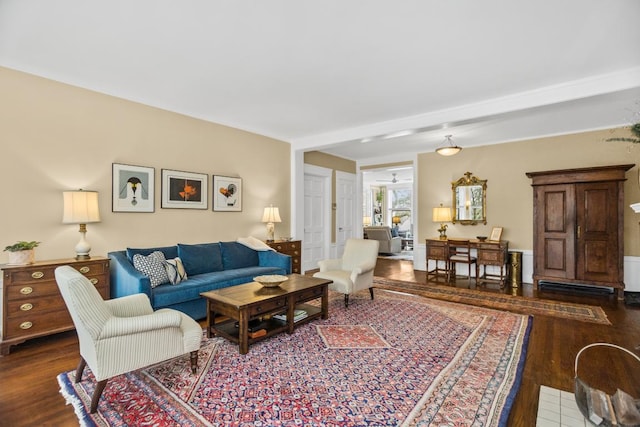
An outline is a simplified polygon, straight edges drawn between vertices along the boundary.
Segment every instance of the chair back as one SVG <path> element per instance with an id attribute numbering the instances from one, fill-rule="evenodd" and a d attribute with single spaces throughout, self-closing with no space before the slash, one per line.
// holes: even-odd
<path id="1" fill-rule="evenodd" d="M 83 338 L 87 336 L 93 341 L 97 340 L 104 325 L 112 315 L 98 291 L 88 278 L 69 265 L 57 267 L 55 273 L 56 282 L 78 333 L 79 339 L 82 345 Z"/>
<path id="2" fill-rule="evenodd" d="M 457 262 L 470 263 L 475 258 L 471 256 L 471 250 L 470 241 L 466 239 L 453 239 L 449 238 L 447 243 L 449 248 L 449 260 Z"/>
<path id="3" fill-rule="evenodd" d="M 391 241 L 392 237 L 391 230 L 389 226 L 369 226 L 364 228 L 364 232 L 368 239 L 374 240 L 385 241 Z"/>
<path id="4" fill-rule="evenodd" d="M 342 259 L 342 268 L 345 270 L 350 270 L 366 262 L 371 262 L 375 265 L 377 259 L 379 247 L 379 243 L 377 240 L 365 239 L 357 239 L 353 238 L 346 241 Z"/>

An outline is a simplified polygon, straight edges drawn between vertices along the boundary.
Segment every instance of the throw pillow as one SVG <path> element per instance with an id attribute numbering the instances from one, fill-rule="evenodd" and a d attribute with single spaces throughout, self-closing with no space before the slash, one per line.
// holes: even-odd
<path id="1" fill-rule="evenodd" d="M 146 256 L 137 253 L 133 257 L 133 264 L 135 268 L 150 278 L 151 287 L 153 288 L 161 284 L 169 283 L 169 277 L 164 265 L 166 260 L 164 254 L 158 250 Z"/>
<path id="2" fill-rule="evenodd" d="M 180 258 L 178 257 L 172 259 L 166 260 L 164 266 L 166 270 L 170 284 L 174 285 L 178 284 L 187 279 L 187 274 Z"/>

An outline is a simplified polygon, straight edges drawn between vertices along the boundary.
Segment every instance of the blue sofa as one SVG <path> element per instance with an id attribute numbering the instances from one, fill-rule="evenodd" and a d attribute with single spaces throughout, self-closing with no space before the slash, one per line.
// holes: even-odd
<path id="1" fill-rule="evenodd" d="M 108 253 L 110 260 L 110 285 L 111 297 L 115 298 L 138 293 L 144 293 L 148 295 L 154 309 L 171 308 L 179 310 L 198 320 L 206 317 L 206 302 L 199 293 L 253 281 L 254 276 L 269 274 L 291 274 L 291 257 L 271 250 L 257 251 L 237 242 L 217 242 L 200 244 L 179 244 L 172 246 L 139 249 L 129 248 Z M 167 283 L 152 288 L 149 277 L 134 268 L 133 259 L 134 254 L 148 255 L 155 251 L 161 251 L 167 259 L 180 258 L 187 273 L 187 279 L 176 285 Z"/>

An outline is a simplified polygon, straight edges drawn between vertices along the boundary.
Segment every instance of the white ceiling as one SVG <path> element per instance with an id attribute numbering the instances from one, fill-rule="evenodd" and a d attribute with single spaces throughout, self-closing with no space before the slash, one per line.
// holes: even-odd
<path id="1" fill-rule="evenodd" d="M 367 164 L 435 149 L 451 133 L 455 142 L 464 147 L 626 125 L 640 119 L 640 0 L 563 0 L 520 1 L 508 0 L 419 0 L 227 1 L 114 0 L 106 2 L 79 0 L 0 0 L 0 65 L 153 106 L 288 141 L 296 149 L 318 149 Z M 404 130 L 419 130 L 411 136 L 383 139 L 384 135 Z M 367 143 L 359 142 L 364 137 L 378 137 Z"/>

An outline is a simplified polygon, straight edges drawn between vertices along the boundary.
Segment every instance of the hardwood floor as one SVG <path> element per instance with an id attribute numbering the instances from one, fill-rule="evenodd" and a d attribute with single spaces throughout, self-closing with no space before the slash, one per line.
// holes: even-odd
<path id="1" fill-rule="evenodd" d="M 534 426 L 540 384 L 572 392 L 574 379 L 574 363 L 577 352 L 585 345 L 594 342 L 607 342 L 616 344 L 631 350 L 640 344 L 640 309 L 626 306 L 611 296 L 585 296 L 573 294 L 546 292 L 540 294 L 529 285 L 523 285 L 517 293 L 529 297 L 562 300 L 603 306 L 613 326 L 607 326 L 540 316 L 535 317 L 532 325 L 522 383 L 512 409 L 509 421 L 509 426 Z M 0 357 L 0 426 L 73 426 L 79 424 L 71 406 L 66 406 L 63 398 L 60 394 L 56 378 L 58 373 L 74 369 L 78 361 L 77 339 L 73 331 L 26 342 L 13 348 L 8 356 Z M 617 349 L 595 348 L 584 353 L 580 360 L 580 377 L 590 385 L 612 393 L 621 388 L 636 398 L 640 397 L 640 367 L 637 361 Z M 379 259 L 376 269 L 376 275 L 392 279 L 424 282 L 426 275 L 421 271 L 414 271 L 411 261 Z M 467 286 L 467 281 L 460 281 L 459 286 Z M 486 292 L 501 292 L 489 288 Z"/>

